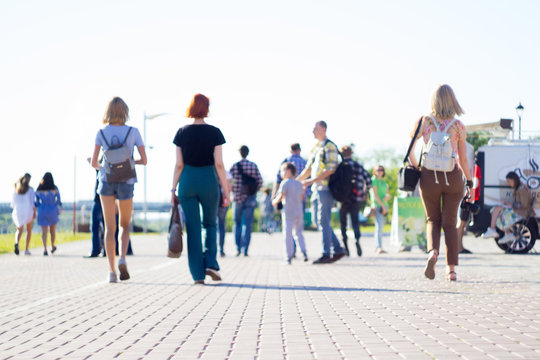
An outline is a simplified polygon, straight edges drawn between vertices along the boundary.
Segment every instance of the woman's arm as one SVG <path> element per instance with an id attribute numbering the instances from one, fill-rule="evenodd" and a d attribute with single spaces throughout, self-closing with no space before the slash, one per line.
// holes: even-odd
<path id="1" fill-rule="evenodd" d="M 177 186 L 179 180 L 184 167 L 184 165 L 182 153 L 181 148 L 177 146 L 176 149 L 176 161 L 173 174 L 173 179 L 171 191 L 172 195 L 171 198 L 171 202 L 174 206 L 176 204 L 177 200 L 175 193 Z"/>
<path id="2" fill-rule="evenodd" d="M 222 154 L 222 144 L 214 147 L 214 161 L 216 172 L 218 176 L 219 182 L 222 188 L 222 193 L 221 195 L 223 199 L 223 206 L 225 207 L 229 205 L 230 192 L 229 185 L 227 180 L 226 173 L 224 166 Z"/>
<path id="3" fill-rule="evenodd" d="M 468 161 L 466 151 L 466 139 L 464 138 L 460 138 L 457 143 L 458 147 L 458 156 L 459 164 L 467 181 L 470 181 L 472 178 L 470 173 Z"/>
<path id="4" fill-rule="evenodd" d="M 142 145 L 137 147 L 138 152 L 140 156 L 140 159 L 136 160 L 135 159 L 135 164 L 143 165 L 147 165 L 147 158 L 144 145 Z"/>
<path id="5" fill-rule="evenodd" d="M 101 147 L 101 146 L 96 144 L 94 150 L 91 161 L 91 166 L 97 170 L 100 170 L 100 166 L 98 162 L 98 158 Z"/>

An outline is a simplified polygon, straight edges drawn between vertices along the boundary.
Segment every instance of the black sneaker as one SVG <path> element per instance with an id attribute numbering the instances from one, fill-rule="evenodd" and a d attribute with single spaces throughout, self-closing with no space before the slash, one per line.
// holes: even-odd
<path id="1" fill-rule="evenodd" d="M 313 264 L 325 264 L 333 262 L 332 257 L 328 256 L 323 256 L 318 259 L 314 261 L 313 260 Z"/>
<path id="2" fill-rule="evenodd" d="M 473 253 L 469 250 L 465 248 L 464 248 L 458 253 L 463 254 L 471 254 Z"/>
<path id="3" fill-rule="evenodd" d="M 14 253 L 17 255 L 19 255 L 19 245 L 20 244 L 16 243 L 14 245 Z"/>
<path id="4" fill-rule="evenodd" d="M 362 249 L 359 243 L 360 242 L 356 242 L 356 246 L 357 252 L 358 257 L 361 257 L 362 255 Z"/>
<path id="5" fill-rule="evenodd" d="M 331 257 L 331 261 L 334 262 L 339 260 L 345 256 L 346 256 L 346 253 L 344 252 L 342 253 L 338 253 L 333 255 L 333 257 Z"/>

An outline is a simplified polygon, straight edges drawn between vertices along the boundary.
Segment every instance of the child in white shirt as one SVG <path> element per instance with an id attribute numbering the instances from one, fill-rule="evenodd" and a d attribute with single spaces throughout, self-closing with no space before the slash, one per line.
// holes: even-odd
<path id="1" fill-rule="evenodd" d="M 295 179 L 296 171 L 295 165 L 291 162 L 285 162 L 281 167 L 280 172 L 283 179 L 275 198 L 272 200 L 275 207 L 279 202 L 283 202 L 282 221 L 284 225 L 284 232 L 287 257 L 287 262 L 291 264 L 294 251 L 294 245 L 293 230 L 297 241 L 304 256 L 304 261 L 308 261 L 303 233 L 304 222 L 303 209 L 304 189 L 301 182 Z"/>

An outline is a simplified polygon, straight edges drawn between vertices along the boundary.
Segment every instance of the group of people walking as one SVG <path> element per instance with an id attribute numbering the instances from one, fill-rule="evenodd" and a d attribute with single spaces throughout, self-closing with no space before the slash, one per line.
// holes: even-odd
<path id="1" fill-rule="evenodd" d="M 51 240 L 51 253 L 55 253 L 57 249 L 55 245 L 56 237 L 56 225 L 59 220 L 59 215 L 62 205 L 60 193 L 54 182 L 53 176 L 50 172 L 46 172 L 37 187 L 36 192 L 30 185 L 31 175 L 27 173 L 20 177 L 14 186 L 14 192 L 12 197 L 11 206 L 13 208 L 12 217 L 16 227 L 14 250 L 15 255 L 19 255 L 20 251 L 20 241 L 26 228 L 26 239 L 24 255 L 32 255 L 29 249 L 31 238 L 34 219 L 37 217 L 37 222 L 42 231 L 43 255 L 48 256 L 47 240 L 49 233 Z"/>
<path id="2" fill-rule="evenodd" d="M 219 230 L 219 253 L 224 257 L 225 220 L 232 192 L 234 205 L 234 237 L 238 256 L 248 256 L 254 212 L 257 205 L 256 196 L 263 182 L 258 166 L 247 159 L 250 149 L 244 145 L 239 149 L 241 158 L 227 172 L 223 161 L 222 148 L 226 141 L 221 129 L 206 122 L 211 100 L 202 94 L 195 94 L 185 114 L 193 122 L 180 128 L 173 139 L 176 155 L 171 190 L 171 205 L 181 205 L 185 219 L 188 265 L 195 284 L 203 284 L 207 275 L 214 281 L 221 280 L 220 267 L 217 260 L 218 246 L 217 235 Z M 352 159 L 352 150 L 350 146 L 339 147 L 327 137 L 328 124 L 319 120 L 312 129 L 316 142 L 307 161 L 301 157 L 299 144 L 292 144 L 291 153 L 281 164 L 271 194 L 271 205 L 281 210 L 287 263 L 296 258 L 297 244 L 306 262 L 308 257 L 303 234 L 306 199 L 310 196 L 316 226 L 322 233 L 322 254 L 312 264 L 328 264 L 339 260 L 350 253 L 347 232 L 347 223 L 350 216 L 358 256 L 362 255 L 360 240 L 359 211 L 366 205 L 367 193 L 371 193 L 369 204 L 375 217 L 375 235 L 378 253 L 382 253 L 382 232 L 389 205 L 390 196 L 383 165 L 376 166 L 372 176 L 357 162 Z M 432 111 L 416 123 L 413 142 L 423 139 L 424 146 L 431 144 L 435 133 L 443 132 L 449 142 L 451 156 L 449 166 L 443 170 L 432 169 L 428 157 L 421 168 L 420 193 L 427 217 L 427 235 L 428 257 L 424 273 L 427 278 L 433 279 L 440 246 L 441 227 L 445 233 L 447 271 L 446 278 L 453 281 L 457 279 L 455 267 L 458 263 L 458 243 L 456 225 L 459 204 L 464 194 L 469 194 L 472 183 L 465 148 L 466 133 L 463 124 L 454 117 L 464 113 L 449 85 L 441 85 L 434 92 L 431 103 Z M 109 103 L 103 119 L 104 128 L 97 133 L 91 164 L 98 172 L 97 192 L 102 206 L 105 226 L 105 245 L 109 269 L 108 282 L 130 279 L 126 259 L 129 240 L 129 228 L 133 205 L 133 191 L 136 180 L 135 165 L 146 165 L 147 161 L 144 144 L 138 130 L 125 124 L 129 116 L 128 106 L 121 98 L 115 97 Z M 50 229 L 53 252 L 60 197 L 51 174 L 46 173 L 35 194 L 29 185 L 30 175 L 26 174 L 17 182 L 13 199 L 14 209 L 14 220 L 17 226 L 15 253 L 24 228 L 27 227 L 27 254 L 32 222 L 37 207 L 38 224 L 43 227 L 43 240 L 46 254 L 46 230 Z M 339 166 L 349 166 L 352 170 L 355 184 L 348 199 L 340 200 L 341 244 L 331 225 L 331 214 L 335 199 L 328 183 Z M 116 263 L 114 234 L 119 226 L 120 257 Z M 421 167 L 412 151 L 408 159 L 411 166 Z M 134 159 L 134 148 L 138 153 L 138 158 Z M 430 155 L 423 151 L 422 159 Z"/>

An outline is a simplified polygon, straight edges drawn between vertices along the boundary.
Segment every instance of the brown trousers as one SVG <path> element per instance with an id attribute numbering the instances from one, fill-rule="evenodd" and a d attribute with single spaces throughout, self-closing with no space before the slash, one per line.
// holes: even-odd
<path id="1" fill-rule="evenodd" d="M 461 200 L 464 195 L 464 184 L 461 170 L 456 166 L 453 171 L 446 173 L 446 177 L 449 185 L 446 185 L 445 173 L 439 171 L 436 172 L 423 168 L 421 174 L 419 188 L 427 219 L 427 241 L 428 251 L 435 249 L 439 252 L 441 232 L 441 226 L 444 230 L 446 247 L 446 257 L 447 265 L 458 265 L 458 247 L 457 228 L 456 230 L 458 208 Z"/>

